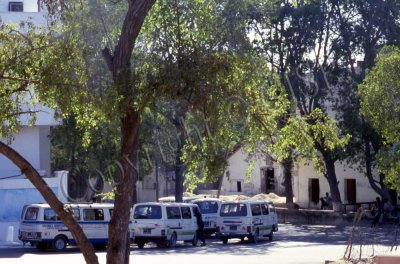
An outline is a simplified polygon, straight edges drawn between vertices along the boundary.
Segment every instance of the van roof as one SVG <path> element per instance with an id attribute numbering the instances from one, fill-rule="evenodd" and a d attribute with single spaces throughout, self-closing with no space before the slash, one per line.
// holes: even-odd
<path id="1" fill-rule="evenodd" d="M 167 197 L 163 197 L 159 198 L 160 203 L 161 202 L 165 201 L 169 202 L 173 202 L 175 201 L 175 197 L 173 196 L 169 196 Z M 182 197 L 182 201 L 191 201 L 199 198 L 197 197 Z"/>
<path id="2" fill-rule="evenodd" d="M 196 202 L 209 201 L 213 201 L 222 202 L 220 199 L 216 198 L 198 198 L 200 199 L 196 199 L 191 202 Z"/>
<path id="3" fill-rule="evenodd" d="M 135 204 L 135 206 L 142 205 L 151 205 L 168 206 L 177 206 L 175 205 L 184 206 L 196 206 L 198 205 L 187 203 L 179 203 L 171 202 L 173 203 L 157 202 L 142 202 L 144 203 L 139 203 Z"/>
<path id="4" fill-rule="evenodd" d="M 273 204 L 273 202 L 268 200 L 239 200 L 237 201 L 223 201 L 222 204 L 240 203 L 251 204 L 257 204 L 264 203 Z"/>
<path id="5" fill-rule="evenodd" d="M 64 206 L 69 206 L 77 208 L 113 208 L 114 206 L 114 204 L 108 203 L 65 203 Z M 26 205 L 28 207 L 33 207 L 31 206 L 42 208 L 51 208 L 49 204 L 45 203 L 35 203 Z"/>

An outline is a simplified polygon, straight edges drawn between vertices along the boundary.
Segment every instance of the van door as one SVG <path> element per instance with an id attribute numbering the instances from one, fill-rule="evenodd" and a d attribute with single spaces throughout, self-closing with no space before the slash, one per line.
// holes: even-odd
<path id="1" fill-rule="evenodd" d="M 167 236 L 169 240 L 171 236 L 174 232 L 177 234 L 177 240 L 182 240 L 181 235 L 182 235 L 181 216 L 181 211 L 179 206 L 167 206 L 166 209 L 167 218 L 166 220 L 167 232 Z"/>
<path id="2" fill-rule="evenodd" d="M 252 218 L 251 225 L 252 223 L 252 231 L 253 235 L 258 229 L 258 235 L 262 235 L 263 229 L 263 220 L 264 220 L 262 216 L 260 204 L 250 204 L 250 206 Z"/>
<path id="3" fill-rule="evenodd" d="M 271 226 L 274 225 L 275 225 L 275 231 L 277 231 L 278 227 L 278 220 L 275 206 L 271 203 L 268 204 L 270 215 Z"/>
<path id="4" fill-rule="evenodd" d="M 262 213 L 263 221 L 264 230 L 263 235 L 267 235 L 271 233 L 270 229 L 272 225 L 272 223 L 270 215 L 270 211 L 267 203 L 262 203 L 264 204 L 261 204 Z"/>
<path id="5" fill-rule="evenodd" d="M 189 206 L 182 206 L 181 209 L 182 218 L 181 222 L 182 230 L 182 239 L 185 240 L 190 240 L 193 238 L 194 234 L 193 226 L 192 221 L 193 216 Z"/>
<path id="6" fill-rule="evenodd" d="M 106 244 L 108 235 L 108 223 L 105 219 L 104 211 L 103 208 L 83 208 L 83 220 L 81 224 L 83 230 L 86 234 L 90 241 L 94 244 Z"/>

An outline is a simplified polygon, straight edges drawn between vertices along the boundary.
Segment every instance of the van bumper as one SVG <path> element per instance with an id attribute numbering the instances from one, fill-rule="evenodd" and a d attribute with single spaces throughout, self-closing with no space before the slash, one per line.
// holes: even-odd
<path id="1" fill-rule="evenodd" d="M 204 228 L 204 233 L 208 235 L 216 233 L 216 228 L 215 227 L 213 228 Z"/>
<path id="2" fill-rule="evenodd" d="M 167 240 L 167 236 L 135 236 L 134 241 L 136 244 L 138 241 L 146 243 L 149 242 L 156 242 L 154 243 L 161 242 L 165 242 Z"/>
<path id="3" fill-rule="evenodd" d="M 251 236 L 251 233 L 245 232 L 217 232 L 216 235 L 217 238 L 242 238 Z"/>

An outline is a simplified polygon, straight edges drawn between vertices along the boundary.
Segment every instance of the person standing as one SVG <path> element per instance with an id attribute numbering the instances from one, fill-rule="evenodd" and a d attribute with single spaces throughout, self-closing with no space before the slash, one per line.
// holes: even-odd
<path id="1" fill-rule="evenodd" d="M 198 239 L 202 241 L 201 247 L 206 245 L 204 234 L 204 223 L 202 219 L 202 216 L 198 208 L 195 208 L 194 212 L 197 222 L 198 229 L 197 230 L 197 235 Z"/>
<path id="2" fill-rule="evenodd" d="M 381 216 L 383 212 L 383 204 L 380 198 L 381 197 L 376 197 L 375 208 L 373 208 L 374 213 L 373 220 L 371 224 L 371 227 L 376 227 L 376 225 L 380 220 Z"/>
<path id="3" fill-rule="evenodd" d="M 320 197 L 321 205 L 321 210 L 327 209 L 331 209 L 332 207 L 332 198 L 330 197 L 328 192 L 326 192 L 326 196 L 321 198 Z"/>

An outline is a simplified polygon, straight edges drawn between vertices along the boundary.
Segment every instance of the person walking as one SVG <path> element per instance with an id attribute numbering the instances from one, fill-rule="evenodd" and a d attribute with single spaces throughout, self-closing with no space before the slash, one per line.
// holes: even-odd
<path id="1" fill-rule="evenodd" d="M 204 234 L 204 223 L 202 219 L 202 216 L 198 208 L 197 207 L 194 211 L 194 212 L 197 222 L 198 229 L 197 230 L 197 235 L 198 239 L 202 241 L 201 247 L 206 245 Z"/>

